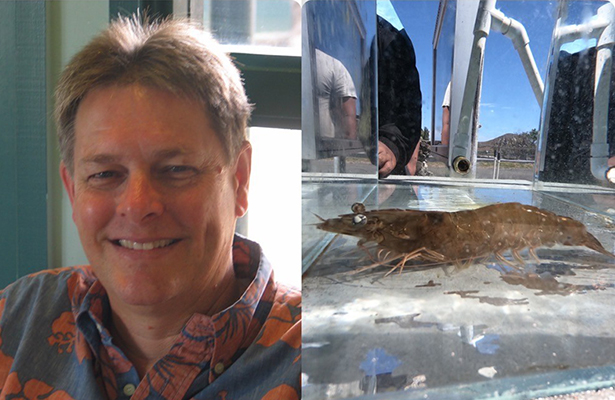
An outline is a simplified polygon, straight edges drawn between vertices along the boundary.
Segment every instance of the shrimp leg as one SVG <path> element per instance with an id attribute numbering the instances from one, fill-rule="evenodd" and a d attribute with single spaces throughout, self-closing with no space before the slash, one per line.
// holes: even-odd
<path id="1" fill-rule="evenodd" d="M 541 259 L 538 257 L 533 247 L 529 247 L 528 250 L 530 255 L 536 260 L 538 264 L 542 263 Z"/>
<path id="2" fill-rule="evenodd" d="M 499 252 L 495 252 L 494 254 L 497 259 L 504 264 L 509 266 L 516 270 L 516 271 L 521 272 L 521 270 L 518 266 L 513 263 L 509 261 Z"/>
<path id="3" fill-rule="evenodd" d="M 396 270 L 399 269 L 399 275 L 402 272 L 406 262 L 412 259 L 420 257 L 425 259 L 429 261 L 442 262 L 446 261 L 446 257 L 439 253 L 424 247 L 422 247 L 405 255 L 401 261 L 393 267 L 390 271 L 385 274 L 385 277 L 389 275 Z"/>
<path id="4" fill-rule="evenodd" d="M 523 265 L 527 264 L 525 262 L 519 253 L 518 249 L 512 249 L 511 252 L 516 261 L 520 263 L 519 264 Z"/>

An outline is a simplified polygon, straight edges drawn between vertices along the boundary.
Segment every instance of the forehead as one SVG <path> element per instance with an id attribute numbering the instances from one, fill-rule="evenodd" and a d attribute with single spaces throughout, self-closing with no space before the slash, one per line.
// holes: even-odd
<path id="1" fill-rule="evenodd" d="M 82 127 L 93 119 L 98 123 L 100 118 L 107 118 L 111 116 L 118 120 L 122 119 L 136 121 L 141 117 L 148 119 L 154 123 L 170 119 L 174 119 L 175 124 L 182 116 L 187 122 L 200 124 L 206 127 L 210 127 L 210 120 L 204 108 L 198 101 L 177 95 L 168 91 L 138 84 L 112 85 L 94 88 L 88 92 L 80 103 L 77 111 L 75 123 Z"/>
<path id="2" fill-rule="evenodd" d="M 114 148 L 116 152 L 137 147 L 143 151 L 160 151 L 168 147 L 210 152 L 222 153 L 222 147 L 211 125 L 209 117 L 199 102 L 181 97 L 166 91 L 135 84 L 124 86 L 108 86 L 94 89 L 87 94 L 79 106 L 75 120 L 75 161 L 84 155 Z"/>

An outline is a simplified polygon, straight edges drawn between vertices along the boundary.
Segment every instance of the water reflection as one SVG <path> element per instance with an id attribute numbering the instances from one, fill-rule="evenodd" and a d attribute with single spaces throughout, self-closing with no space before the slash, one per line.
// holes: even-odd
<path id="1" fill-rule="evenodd" d="M 439 11 L 437 23 L 437 29 L 434 39 L 434 47 L 436 51 L 434 57 L 434 92 L 432 96 L 431 147 L 435 157 L 433 161 L 448 166 L 451 121 L 451 92 L 453 65 L 453 57 L 455 37 L 456 1 L 448 1 Z"/>
<path id="2" fill-rule="evenodd" d="M 326 172 L 362 174 L 375 176 L 375 171 L 367 156 L 376 152 L 376 139 L 374 135 L 376 121 L 375 112 L 375 50 L 372 45 L 375 35 L 375 1 L 324 0 L 307 2 L 303 7 L 302 94 L 302 155 L 304 172 Z"/>
<path id="3" fill-rule="evenodd" d="M 615 160 L 615 98 L 612 54 L 615 37 L 615 7 L 612 3 L 594 2 L 561 2 L 551 48 L 549 83 L 545 95 L 545 104 L 543 113 L 537 179 L 548 182 L 594 184 L 613 187 L 615 180 L 608 181 L 608 171 Z"/>
<path id="4" fill-rule="evenodd" d="M 419 73 L 416 66 L 416 57 L 413 44 L 405 29 L 399 29 L 378 14 L 377 19 L 378 70 L 378 175 L 382 178 L 392 175 L 415 175 L 421 136 L 422 108 L 422 95 L 420 85 Z"/>
<path id="5" fill-rule="evenodd" d="M 335 138 L 356 139 L 357 135 L 356 116 L 356 104 L 357 96 L 355 86 L 351 76 L 347 69 L 340 61 L 318 49 L 315 49 L 316 96 L 318 100 L 319 132 L 322 138 Z"/>

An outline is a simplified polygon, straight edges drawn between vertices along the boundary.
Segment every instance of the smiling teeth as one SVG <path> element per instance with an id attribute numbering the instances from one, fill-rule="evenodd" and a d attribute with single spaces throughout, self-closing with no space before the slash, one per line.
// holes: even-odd
<path id="1" fill-rule="evenodd" d="M 151 242 L 142 243 L 134 242 L 127 240 L 118 240 L 119 244 L 123 247 L 130 249 L 137 250 L 151 250 L 157 248 L 165 247 L 173 243 L 173 240 L 162 240 Z"/>

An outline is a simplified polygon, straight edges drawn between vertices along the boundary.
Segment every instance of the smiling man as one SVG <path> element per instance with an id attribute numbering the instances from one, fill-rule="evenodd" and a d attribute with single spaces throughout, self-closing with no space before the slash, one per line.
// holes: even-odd
<path id="1" fill-rule="evenodd" d="M 271 268 L 257 244 L 234 234 L 236 219 L 246 213 L 252 148 L 246 138 L 246 125 L 250 110 L 237 69 L 206 33 L 188 23 L 169 20 L 158 24 L 141 23 L 135 18 L 118 20 L 77 54 L 63 72 L 56 94 L 56 114 L 62 161 L 60 173 L 73 208 L 73 217 L 90 266 L 45 271 L 20 280 L 3 291 L 0 300 L 0 399 L 16 397 L 65 399 L 300 399 L 300 292 L 275 283 Z"/>

